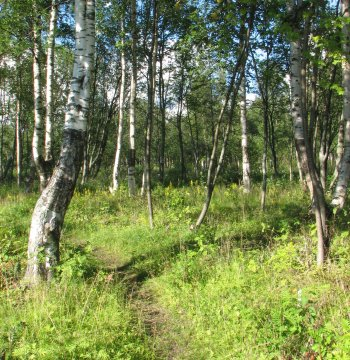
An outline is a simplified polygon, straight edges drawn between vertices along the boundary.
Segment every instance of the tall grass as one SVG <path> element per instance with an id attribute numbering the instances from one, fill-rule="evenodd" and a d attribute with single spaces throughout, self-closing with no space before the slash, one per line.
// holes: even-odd
<path id="1" fill-rule="evenodd" d="M 67 359 L 80 358 L 103 359 L 290 359 L 347 359 L 350 355 L 349 283 L 350 275 L 349 264 L 350 252 L 347 210 L 336 220 L 331 219 L 330 225 L 333 237 L 330 259 L 324 269 L 315 268 L 316 234 L 311 216 L 308 212 L 308 198 L 296 184 L 278 183 L 270 185 L 266 212 L 259 209 L 259 188 L 247 196 L 235 185 L 217 188 L 205 225 L 196 231 L 190 230 L 202 205 L 204 189 L 196 184 L 182 188 L 154 188 L 155 230 L 149 230 L 146 207 L 143 198 L 129 198 L 124 187 L 115 195 L 89 187 L 78 189 L 68 210 L 62 236 L 62 260 L 57 269 L 57 279 L 50 285 L 28 290 L 21 287 L 21 278 L 24 272 L 29 223 L 36 196 L 0 188 L 0 257 L 1 263 L 0 282 L 0 352 L 8 358 L 29 359 Z"/>

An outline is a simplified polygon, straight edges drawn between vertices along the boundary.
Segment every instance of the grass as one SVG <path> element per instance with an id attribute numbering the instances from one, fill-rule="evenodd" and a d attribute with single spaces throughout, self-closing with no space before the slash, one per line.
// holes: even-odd
<path id="1" fill-rule="evenodd" d="M 155 230 L 148 229 L 146 206 L 141 198 L 130 199 L 124 187 L 114 196 L 103 190 L 80 189 L 75 195 L 68 211 L 62 236 L 62 261 L 58 269 L 58 277 L 51 285 L 28 291 L 21 288 L 20 280 L 23 273 L 30 215 L 37 196 L 22 194 L 15 189 L 0 189 L 0 254 L 1 266 L 0 317 L 4 319 L 0 325 L 0 353 L 14 359 L 84 359 L 276 359 L 346 359 L 350 357 L 350 272 L 349 268 L 350 252 L 347 210 L 330 222 L 333 239 L 329 261 L 323 270 L 315 268 L 316 248 L 315 229 L 308 208 L 308 199 L 296 184 L 277 183 L 269 187 L 267 210 L 263 214 L 259 209 L 259 188 L 247 196 L 235 185 L 217 188 L 205 225 L 197 231 L 189 230 L 200 210 L 204 193 L 201 186 L 156 188 L 154 192 Z"/>

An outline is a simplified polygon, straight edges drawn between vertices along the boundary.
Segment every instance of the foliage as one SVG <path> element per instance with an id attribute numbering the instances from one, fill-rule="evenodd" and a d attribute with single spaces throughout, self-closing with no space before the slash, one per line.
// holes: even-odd
<path id="1" fill-rule="evenodd" d="M 159 358 L 194 359 L 255 358 L 259 359 L 296 358 L 346 359 L 350 353 L 348 303 L 349 255 L 349 240 L 347 213 L 340 214 L 340 227 L 333 227 L 334 237 L 330 262 L 323 271 L 314 267 L 314 229 L 310 225 L 310 216 L 304 212 L 305 195 L 297 186 L 279 180 L 270 187 L 267 213 L 260 212 L 257 188 L 250 194 L 244 194 L 238 186 L 219 187 L 213 198 L 211 213 L 206 224 L 197 231 L 190 230 L 203 195 L 203 188 L 194 183 L 189 188 L 157 187 L 154 192 L 156 229 L 149 231 L 143 199 L 130 199 L 124 187 L 113 196 L 106 191 L 95 190 L 91 184 L 77 192 L 68 211 L 63 235 L 62 256 L 55 281 L 36 290 L 21 288 L 20 279 L 23 274 L 29 217 L 35 201 L 35 195 L 25 195 L 13 189 L 1 188 L 1 270 L 0 315 L 3 320 L 0 326 L 0 353 L 10 358 L 28 359 L 73 358 L 128 359 L 146 359 Z M 145 317 L 150 316 L 152 322 L 162 321 L 160 329 L 149 332 Z M 146 299 L 144 293 L 152 295 L 152 309 Z M 158 321 L 154 311 L 167 314 Z"/>

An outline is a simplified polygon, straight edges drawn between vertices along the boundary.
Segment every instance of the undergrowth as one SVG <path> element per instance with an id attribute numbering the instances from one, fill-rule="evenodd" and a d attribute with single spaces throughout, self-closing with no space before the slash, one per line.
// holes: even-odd
<path id="1" fill-rule="evenodd" d="M 145 201 L 140 197 L 129 198 L 125 187 L 121 187 L 116 195 L 89 187 L 78 189 L 68 210 L 62 235 L 61 258 L 55 281 L 49 285 L 29 290 L 22 287 L 21 280 L 24 270 L 30 217 L 37 195 L 26 195 L 13 189 L 0 189 L 0 319 L 0 355 L 10 359 L 69 359 L 73 358 L 114 359 L 344 359 L 350 358 L 350 322 L 349 305 L 350 272 L 349 268 L 350 252 L 347 208 L 330 221 L 332 240 L 331 252 L 324 270 L 315 267 L 316 249 L 316 232 L 311 215 L 308 211 L 308 198 L 297 185 L 280 182 L 270 186 L 266 211 L 259 210 L 259 188 L 246 195 L 235 185 L 217 188 L 205 223 L 198 231 L 191 230 L 203 202 L 204 188 L 196 184 L 181 188 L 171 186 L 154 188 L 155 229 L 149 230 Z M 150 333 L 142 314 L 148 311 L 158 323 Z M 159 321 L 157 312 L 167 315 Z M 135 310 L 135 304 L 145 308 Z M 141 293 L 147 294 L 147 303 Z"/>

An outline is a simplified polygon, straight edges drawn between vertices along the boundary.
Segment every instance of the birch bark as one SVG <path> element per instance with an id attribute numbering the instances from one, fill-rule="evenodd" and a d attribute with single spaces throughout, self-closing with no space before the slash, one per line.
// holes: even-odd
<path id="1" fill-rule="evenodd" d="M 233 71 L 230 83 L 227 89 L 225 96 L 215 128 L 213 136 L 213 146 L 211 152 L 207 174 L 206 193 L 205 201 L 204 201 L 201 212 L 198 217 L 195 226 L 197 228 L 201 226 L 208 210 L 218 175 L 219 174 L 224 156 L 229 133 L 231 128 L 231 118 L 226 127 L 223 144 L 221 150 L 220 155 L 218 160 L 218 155 L 220 127 L 221 127 L 225 111 L 229 103 L 231 97 L 232 95 L 231 110 L 234 108 L 236 102 L 236 98 L 245 68 L 245 64 L 247 56 L 250 36 L 253 25 L 253 20 L 255 16 L 255 6 L 253 5 L 250 9 L 248 25 L 247 30 L 242 22 L 240 33 L 240 53 Z"/>
<path id="2" fill-rule="evenodd" d="M 53 89 L 52 85 L 54 73 L 54 58 L 55 38 L 55 34 L 57 14 L 57 0 L 52 0 L 51 6 L 50 17 L 49 31 L 47 45 L 47 56 L 46 79 L 46 108 L 45 131 L 45 161 L 52 163 L 53 158 L 52 153 L 52 113 L 53 115 L 52 100 Z"/>
<path id="3" fill-rule="evenodd" d="M 344 90 L 343 105 L 343 120 L 345 124 L 344 141 L 344 150 L 337 182 L 333 195 L 331 205 L 341 208 L 344 206 L 350 173 L 350 25 L 348 21 L 350 17 L 349 0 L 342 0 L 342 13 L 344 18 L 344 22 L 342 30 L 343 34 L 343 54 L 344 56 L 342 65 L 343 71 L 343 86 Z"/>
<path id="4" fill-rule="evenodd" d="M 36 285 L 42 280 L 50 280 L 54 273 L 54 267 L 59 260 L 59 239 L 66 211 L 72 197 L 79 172 L 81 167 L 83 147 L 86 129 L 86 116 L 89 104 L 89 83 L 94 56 L 95 42 L 95 0 L 75 0 L 75 39 L 76 43 L 75 48 L 73 72 L 68 99 L 64 128 L 63 139 L 59 161 L 48 184 L 37 201 L 32 218 L 28 246 L 28 260 L 25 278 L 29 285 Z"/>
<path id="5" fill-rule="evenodd" d="M 243 186 L 243 190 L 245 193 L 249 193 L 251 188 L 250 179 L 250 165 L 248 151 L 248 143 L 247 124 L 247 120 L 246 97 L 246 81 L 245 77 L 242 78 L 241 89 L 240 109 L 241 131 L 241 136 L 242 158 L 242 164 Z"/>
<path id="6" fill-rule="evenodd" d="M 21 99 L 17 98 L 16 105 L 16 160 L 17 178 L 17 182 L 18 186 L 20 186 L 22 182 L 22 147 L 21 126 L 21 105 L 20 100 Z"/>
<path id="7" fill-rule="evenodd" d="M 153 228 L 153 209 L 151 189 L 151 151 L 152 133 L 154 113 L 155 88 L 156 68 L 158 41 L 158 24 L 157 1 L 154 0 L 153 5 L 153 29 L 152 34 L 151 49 L 149 53 L 148 68 L 148 103 L 146 121 L 145 151 L 144 158 L 143 188 L 146 194 L 149 216 L 149 222 L 150 228 Z"/>
<path id="8" fill-rule="evenodd" d="M 136 96 L 137 72 L 137 67 L 136 48 L 137 40 L 136 17 L 136 0 L 131 0 L 131 13 L 132 35 L 132 65 L 130 85 L 130 93 L 129 126 L 129 144 L 128 167 L 128 181 L 129 195 L 133 197 L 136 193 L 135 168 L 135 118 Z"/>
<path id="9" fill-rule="evenodd" d="M 327 225 L 326 206 L 322 185 L 317 175 L 313 159 L 311 146 L 306 135 L 307 122 L 303 108 L 305 100 L 303 96 L 304 92 L 302 86 L 302 54 L 301 35 L 299 31 L 299 24 L 293 24 L 297 37 L 291 41 L 290 56 L 290 61 L 291 65 L 290 74 L 291 100 L 291 112 L 293 121 L 294 133 L 296 148 L 300 162 L 309 190 L 315 216 L 318 241 L 317 254 L 317 263 L 320 267 L 324 262 L 329 241 Z M 294 5 L 294 0 L 290 0 L 289 12 L 295 12 L 295 6 L 301 5 L 301 0 L 299 0 L 298 5 Z"/>
<path id="10" fill-rule="evenodd" d="M 124 109 L 124 103 L 125 85 L 126 69 L 125 60 L 124 37 L 124 18 L 121 21 L 121 30 L 122 34 L 121 43 L 121 79 L 119 97 L 119 120 L 118 127 L 117 142 L 115 158 L 114 166 L 113 171 L 113 178 L 112 193 L 116 192 L 118 188 L 119 184 L 119 173 L 120 159 L 122 144 L 123 123 Z"/>
<path id="11" fill-rule="evenodd" d="M 38 14 L 37 4 L 34 0 L 33 5 L 34 18 L 33 25 L 33 84 L 34 106 L 34 129 L 32 143 L 32 148 L 33 158 L 39 178 L 41 191 L 45 188 L 48 179 L 48 175 L 45 168 L 45 164 L 43 154 L 44 136 L 43 113 L 41 77 L 40 59 L 39 61 L 41 43 L 40 22 L 40 18 Z"/>

